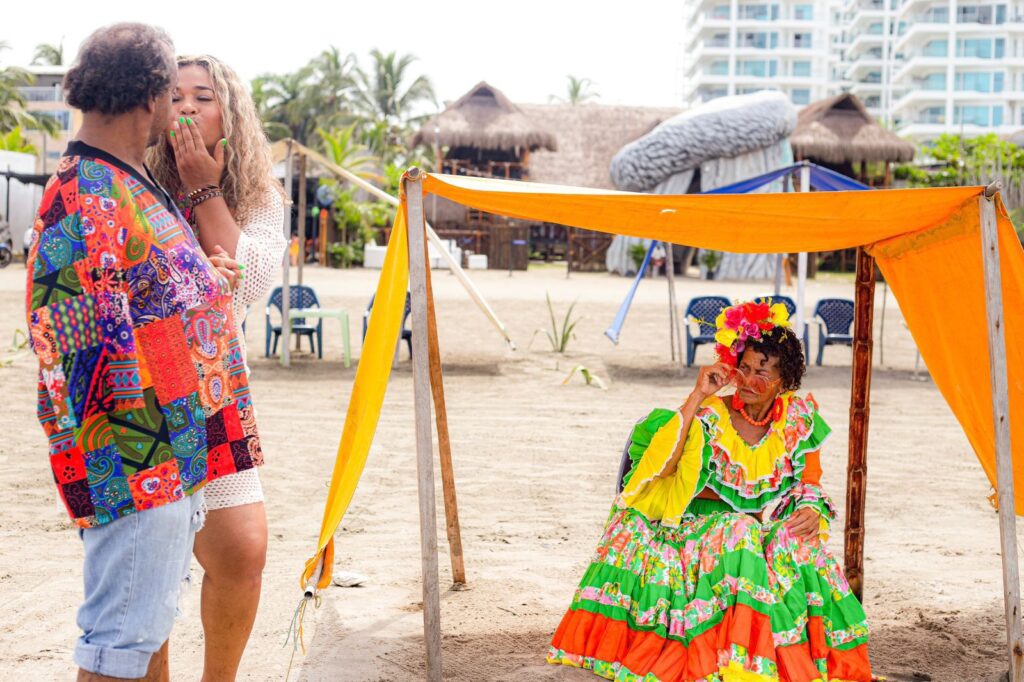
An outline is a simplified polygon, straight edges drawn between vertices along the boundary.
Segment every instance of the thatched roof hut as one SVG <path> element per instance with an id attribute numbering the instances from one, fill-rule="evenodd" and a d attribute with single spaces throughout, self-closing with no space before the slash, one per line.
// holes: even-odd
<path id="1" fill-rule="evenodd" d="M 452 148 L 465 147 L 488 150 L 518 150 L 557 149 L 556 136 L 547 128 L 540 125 L 507 98 L 501 91 L 482 81 L 438 115 L 424 123 L 412 140 L 413 145 L 422 143 Z"/>
<path id="2" fill-rule="evenodd" d="M 914 146 L 881 126 L 868 112 L 858 98 L 851 94 L 846 93 L 808 105 L 799 112 L 797 126 L 790 139 L 795 158 L 814 160 L 825 164 L 838 165 L 854 164 L 860 162 L 908 162 L 913 159 L 915 151 Z"/>
<path id="3" fill-rule="evenodd" d="M 520 104 L 520 108 L 534 121 L 556 132 L 558 151 L 538 151 L 530 157 L 530 179 L 537 182 L 609 189 L 614 189 L 609 173 L 611 159 L 623 146 L 647 133 L 661 122 L 679 113 L 681 109 L 591 104 Z"/>

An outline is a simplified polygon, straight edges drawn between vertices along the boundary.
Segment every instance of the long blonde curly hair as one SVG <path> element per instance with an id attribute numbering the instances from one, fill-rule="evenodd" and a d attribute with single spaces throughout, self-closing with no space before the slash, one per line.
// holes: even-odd
<path id="1" fill-rule="evenodd" d="M 198 66 L 208 71 L 222 115 L 222 128 L 228 143 L 225 149 L 225 169 L 221 184 L 225 201 L 239 223 L 243 222 L 249 214 L 264 201 L 265 193 L 272 188 L 283 198 L 284 194 L 279 183 L 271 177 L 272 163 L 270 147 L 255 105 L 247 87 L 234 70 L 212 55 L 178 56 L 177 67 Z M 147 152 L 147 161 L 154 176 L 174 197 L 185 193 L 178 173 L 173 151 L 168 140 L 165 138 Z"/>

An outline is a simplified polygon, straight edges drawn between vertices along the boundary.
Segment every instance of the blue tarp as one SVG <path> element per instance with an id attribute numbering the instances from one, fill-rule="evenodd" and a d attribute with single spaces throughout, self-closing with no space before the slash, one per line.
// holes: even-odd
<path id="1" fill-rule="evenodd" d="M 829 169 L 807 162 L 803 162 L 706 192 L 701 194 L 745 194 L 753 191 L 805 167 L 809 167 L 810 184 L 813 189 L 820 191 L 854 191 L 872 189 L 866 185 Z M 612 342 L 617 344 L 621 330 L 640 282 L 643 278 L 649 265 L 653 251 L 658 242 L 652 241 L 632 284 L 611 325 L 604 333 Z"/>

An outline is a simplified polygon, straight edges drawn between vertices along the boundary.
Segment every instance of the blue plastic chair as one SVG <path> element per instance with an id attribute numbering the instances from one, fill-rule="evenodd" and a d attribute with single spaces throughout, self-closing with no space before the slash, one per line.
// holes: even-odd
<path id="1" fill-rule="evenodd" d="M 271 309 L 276 307 L 279 317 L 283 318 L 283 296 L 282 287 L 275 287 L 271 293 L 265 311 L 266 328 L 265 351 L 265 357 L 276 355 L 279 339 L 282 333 L 282 326 L 271 324 Z M 322 319 L 318 319 L 315 324 L 307 324 L 306 318 L 294 318 L 291 323 L 291 333 L 300 337 L 300 347 L 302 337 L 309 337 L 311 352 L 317 352 L 318 358 L 322 359 Z M 321 307 L 314 290 L 310 287 L 302 285 L 292 285 L 289 289 L 290 309 Z"/>
<path id="2" fill-rule="evenodd" d="M 720 296 L 705 296 L 694 298 L 690 300 L 685 311 L 687 351 L 687 367 L 692 366 L 695 356 L 697 346 L 715 342 L 714 336 L 716 332 L 715 321 L 723 309 L 731 305 L 728 298 Z M 695 319 L 698 320 L 698 333 L 693 336 L 689 322 Z"/>
<path id="3" fill-rule="evenodd" d="M 844 345 L 852 347 L 853 339 L 851 329 L 855 315 L 855 305 L 853 300 L 832 298 L 818 300 L 810 320 L 804 331 L 804 338 L 805 352 L 809 347 L 809 325 L 811 321 L 818 325 L 818 349 L 816 361 L 816 365 L 822 366 L 824 346 L 829 345 Z"/>
<path id="4" fill-rule="evenodd" d="M 411 314 L 411 301 L 409 291 L 406 295 L 401 330 L 401 339 L 407 343 L 410 359 L 412 356 L 412 331 L 406 328 L 406 324 Z M 362 336 L 364 343 L 367 332 L 370 314 L 374 303 L 375 293 L 371 298 L 368 306 L 363 316 Z"/>

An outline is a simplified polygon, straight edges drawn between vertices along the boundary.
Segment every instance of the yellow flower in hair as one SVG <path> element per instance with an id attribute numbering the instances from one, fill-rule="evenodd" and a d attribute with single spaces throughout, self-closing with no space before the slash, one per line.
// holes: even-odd
<path id="1" fill-rule="evenodd" d="M 715 340 L 724 346 L 731 347 L 738 335 L 737 330 L 725 328 L 719 328 L 715 335 Z"/>
<path id="2" fill-rule="evenodd" d="M 775 326 L 788 327 L 790 326 L 789 314 L 787 309 L 784 304 L 780 303 L 770 306 L 771 316 L 771 321 Z"/>
<path id="3" fill-rule="evenodd" d="M 725 324 L 725 314 L 724 310 L 716 317 L 715 324 L 716 328 L 722 330 Z"/>

